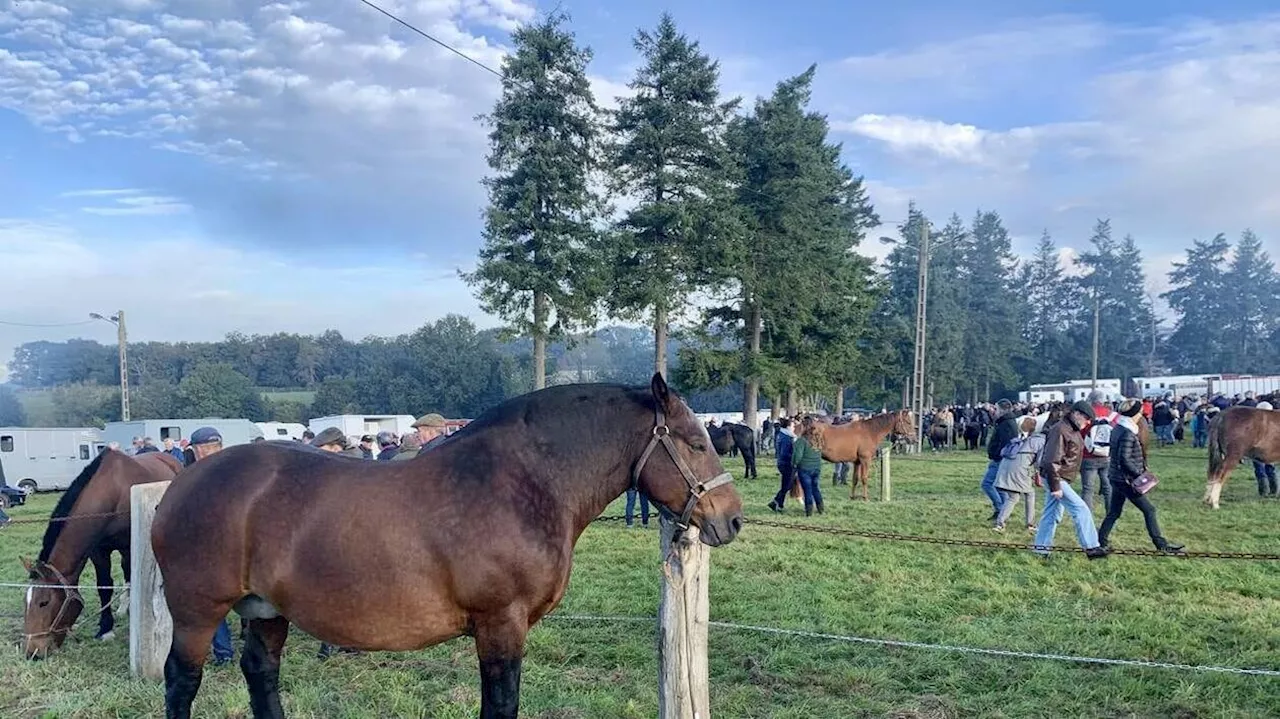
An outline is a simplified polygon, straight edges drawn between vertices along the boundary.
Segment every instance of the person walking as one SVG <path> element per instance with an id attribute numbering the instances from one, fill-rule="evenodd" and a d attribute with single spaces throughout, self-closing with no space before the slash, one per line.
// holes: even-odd
<path id="1" fill-rule="evenodd" d="M 1081 465 L 1081 497 L 1092 512 L 1095 505 L 1095 495 L 1100 494 L 1102 498 L 1102 506 L 1104 510 L 1110 506 L 1111 486 L 1108 480 L 1111 434 L 1113 424 L 1118 415 L 1104 401 L 1103 392 L 1094 389 L 1088 396 L 1088 400 L 1094 411 L 1095 419 L 1090 425 L 1085 438 L 1085 450 Z"/>
<path id="2" fill-rule="evenodd" d="M 783 511 L 785 499 L 794 480 L 794 469 L 792 463 L 792 458 L 795 440 L 795 435 L 791 428 L 791 422 L 789 418 L 783 417 L 775 424 L 776 430 L 774 444 L 776 465 L 781 477 L 781 487 L 774 499 L 769 502 L 768 507 L 775 512 Z"/>
<path id="3" fill-rule="evenodd" d="M 1093 407 L 1087 402 L 1080 400 L 1068 408 L 1064 417 L 1049 427 L 1039 469 L 1046 491 L 1045 503 L 1035 540 L 1034 552 L 1047 558 L 1052 547 L 1057 526 L 1064 511 L 1071 515 L 1079 542 L 1089 560 L 1104 558 L 1108 555 L 1100 546 L 1092 513 L 1089 508 L 1071 486 L 1071 481 L 1078 478 L 1084 450 L 1084 433 L 1094 417 Z"/>
<path id="4" fill-rule="evenodd" d="M 1141 404 L 1133 400 L 1127 400 L 1121 404 L 1120 414 L 1112 433 L 1112 449 L 1109 475 L 1112 486 L 1112 492 L 1108 512 L 1098 532 L 1098 542 L 1105 551 L 1110 552 L 1109 538 L 1112 530 L 1122 513 L 1126 502 L 1130 502 L 1142 512 L 1148 534 L 1156 549 L 1163 552 L 1176 553 L 1184 549 L 1183 545 L 1170 543 L 1162 534 L 1158 524 L 1156 508 L 1148 497 L 1133 488 L 1133 482 L 1147 470 L 1138 435 L 1139 430 L 1134 418 L 1141 413 Z"/>
<path id="5" fill-rule="evenodd" d="M 806 516 L 811 516 L 815 508 L 820 515 L 824 510 L 823 499 L 820 491 L 819 482 L 823 460 L 821 454 L 813 445 L 811 439 L 813 430 L 809 429 L 795 440 L 792 452 L 792 465 L 795 469 L 796 480 L 800 482 L 803 491 Z"/>
<path id="6" fill-rule="evenodd" d="M 1013 440 L 1004 448 L 995 483 L 996 488 L 1001 495 L 1003 503 L 993 526 L 993 531 L 1001 532 L 1005 531 L 1005 523 L 1020 499 L 1024 504 L 1024 519 L 1027 531 L 1032 534 L 1038 530 L 1034 520 L 1034 491 L 1037 481 L 1037 466 L 1046 441 L 1045 434 L 1035 432 L 1036 421 L 1034 417 L 1024 417 L 1018 426 L 1023 436 Z"/>
<path id="7" fill-rule="evenodd" d="M 1012 410 L 1012 404 L 1006 399 L 1001 399 L 997 405 L 998 416 L 995 429 L 987 446 L 988 465 L 980 486 L 982 490 L 993 506 L 993 512 L 987 521 L 995 521 L 998 517 L 1004 500 L 995 486 L 1004 447 L 1018 437 L 1019 431 L 1016 419 Z"/>

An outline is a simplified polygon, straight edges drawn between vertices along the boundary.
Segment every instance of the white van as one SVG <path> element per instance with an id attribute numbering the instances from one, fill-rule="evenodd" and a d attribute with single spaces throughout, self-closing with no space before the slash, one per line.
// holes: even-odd
<path id="1" fill-rule="evenodd" d="M 40 428 L 0 427 L 0 479 L 4 483 L 28 492 L 65 490 L 105 446 L 100 431 L 95 428 Z"/>
<path id="2" fill-rule="evenodd" d="M 255 424 L 262 433 L 265 438 L 269 440 L 301 440 L 307 428 L 301 423 L 267 422 L 259 422 Z"/>
<path id="3" fill-rule="evenodd" d="M 252 422 L 246 419 L 204 418 L 206 419 L 153 419 L 137 421 L 107 423 L 102 433 L 103 440 L 107 442 L 117 442 L 121 450 L 129 450 L 134 437 L 151 437 L 157 447 L 162 447 L 163 440 L 167 438 L 179 443 L 183 439 L 189 439 L 192 432 L 199 428 L 207 426 L 215 428 L 223 436 L 223 446 L 230 446 L 249 443 L 255 439 L 263 437 L 263 432 Z"/>

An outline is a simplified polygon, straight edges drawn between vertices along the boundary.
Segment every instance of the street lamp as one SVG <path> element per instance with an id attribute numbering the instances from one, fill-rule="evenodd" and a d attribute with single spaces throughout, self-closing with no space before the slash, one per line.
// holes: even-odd
<path id="1" fill-rule="evenodd" d="M 125 316 L 123 310 L 119 310 L 114 316 L 106 316 L 92 312 L 88 314 L 91 319 L 105 321 L 116 325 L 118 337 L 119 365 L 121 400 L 121 413 L 122 421 L 130 421 L 127 355 L 127 334 L 125 322 Z"/>

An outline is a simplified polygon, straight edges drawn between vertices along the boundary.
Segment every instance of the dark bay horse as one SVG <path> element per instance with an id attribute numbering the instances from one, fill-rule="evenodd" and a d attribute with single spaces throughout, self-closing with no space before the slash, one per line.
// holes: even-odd
<path id="1" fill-rule="evenodd" d="M 479 417 L 432 451 L 407 462 L 370 462 L 264 443 L 232 446 L 191 466 L 167 491 L 156 513 L 151 537 L 173 623 L 172 645 L 165 667 L 166 717 L 188 719 L 212 635 L 231 608 L 247 620 L 241 664 L 256 719 L 283 717 L 278 685 L 281 653 L 291 623 L 322 641 L 359 650 L 417 650 L 466 635 L 474 638 L 479 658 L 482 719 L 517 718 L 522 660 L 527 630 L 560 603 L 568 583 L 576 539 L 608 504 L 633 485 L 687 525 L 699 527 L 703 543 L 714 547 L 733 541 L 742 524 L 741 500 L 711 443 L 704 425 L 657 374 L 646 388 L 599 384 L 555 386 L 509 400 Z"/>
<path id="2" fill-rule="evenodd" d="M 130 580 L 130 490 L 133 485 L 172 479 L 183 467 L 173 456 L 158 452 L 132 457 L 108 448 L 91 462 L 63 493 L 53 511 L 37 560 L 33 563 L 22 559 L 32 585 L 27 594 L 24 618 L 24 655 L 31 659 L 42 658 L 62 644 L 85 605 L 77 588 L 86 562 L 93 563 L 101 606 L 97 639 L 113 638 L 114 620 L 111 604 L 113 595 L 110 556 L 113 551 L 119 553 L 125 582 Z"/>
<path id="3" fill-rule="evenodd" d="M 863 486 L 863 499 L 868 500 L 868 478 L 870 466 L 880 445 L 889 434 L 906 438 L 912 445 L 917 441 L 914 415 L 909 409 L 883 414 L 841 425 L 834 425 L 822 422 L 806 421 L 804 431 L 808 433 L 825 460 L 832 462 L 853 462 L 855 471 L 853 481 L 850 486 L 850 499 L 856 498 L 855 491 L 860 481 Z"/>
<path id="4" fill-rule="evenodd" d="M 1208 444 L 1209 454 L 1207 483 L 1203 501 L 1218 510 L 1222 488 L 1230 474 L 1245 457 L 1269 464 L 1280 462 L 1280 412 L 1249 407 L 1237 406 L 1225 410 L 1211 421 Z"/>
<path id="5" fill-rule="evenodd" d="M 717 427 L 708 427 L 709 436 L 718 454 L 722 456 L 730 454 L 731 450 L 736 449 L 744 459 L 746 476 L 751 479 L 758 478 L 756 467 L 756 446 L 754 432 L 747 426 L 735 423 L 726 423 Z"/>

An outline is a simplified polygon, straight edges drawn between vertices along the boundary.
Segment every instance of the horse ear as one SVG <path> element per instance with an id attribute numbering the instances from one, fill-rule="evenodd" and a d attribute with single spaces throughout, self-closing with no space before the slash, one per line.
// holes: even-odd
<path id="1" fill-rule="evenodd" d="M 19 558 L 25 570 L 29 573 L 34 571 L 34 565 L 24 556 L 20 556 Z"/>
<path id="2" fill-rule="evenodd" d="M 672 393 L 669 386 L 661 373 L 656 372 L 651 381 L 651 390 L 655 399 L 659 406 L 665 410 L 669 410 L 672 402 Z"/>

